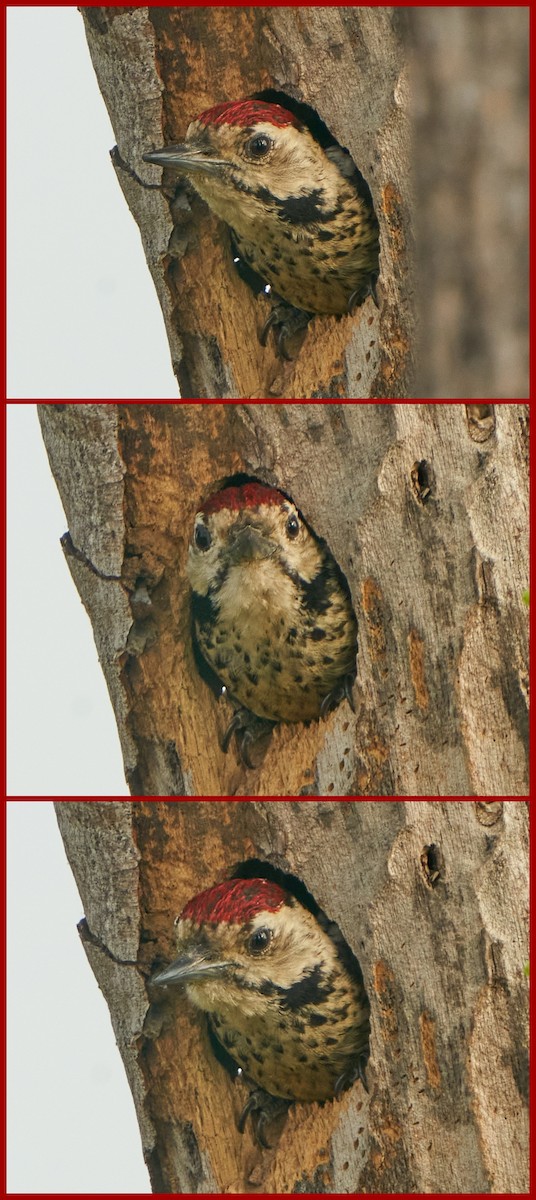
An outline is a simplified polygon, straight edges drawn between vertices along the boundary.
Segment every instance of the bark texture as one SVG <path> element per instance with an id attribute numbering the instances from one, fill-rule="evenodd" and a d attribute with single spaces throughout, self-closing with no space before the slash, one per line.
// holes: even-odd
<path id="1" fill-rule="evenodd" d="M 118 143 L 112 155 L 118 179 L 140 232 L 165 319 L 175 375 L 184 398 L 402 398 L 408 396 L 475 399 L 528 397 L 528 8 L 518 7 L 429 6 L 424 8 L 362 7 L 230 7 L 82 8 L 91 56 Z M 341 319 L 317 317 L 310 325 L 303 348 L 294 364 L 277 361 L 272 343 L 263 349 L 256 338 L 269 310 L 265 297 L 255 297 L 234 271 L 227 232 L 194 193 L 171 173 L 160 190 L 161 171 L 142 162 L 146 149 L 183 140 L 189 121 L 213 103 L 260 94 L 308 104 L 353 156 L 371 189 L 381 229 L 380 312 L 369 299 L 357 314 Z"/>
<path id="2" fill-rule="evenodd" d="M 410 17 L 414 40 L 413 84 L 415 120 L 416 243 L 418 247 L 420 331 L 416 396 L 466 398 L 526 398 L 528 394 L 528 7 L 468 6 L 413 7 Z"/>
<path id="3" fill-rule="evenodd" d="M 520 1193 L 528 1191 L 528 1006 L 527 1002 L 528 804 L 523 801 L 300 801 L 56 802 L 58 821 L 86 912 L 79 929 L 90 964 L 106 999 L 137 1110 L 144 1151 L 154 1190 L 163 1193 L 315 1193 Z M 228 876 L 249 859 L 261 873 L 266 863 L 301 880 L 330 918 L 336 921 L 361 963 L 371 1006 L 371 1055 L 367 1070 L 368 1096 L 359 1082 L 337 1102 L 292 1106 L 280 1137 L 268 1152 L 255 1146 L 248 1128 L 242 1137 L 234 1126 L 248 1093 L 243 1081 L 232 1079 L 212 1056 L 202 1018 L 178 995 L 168 1003 L 150 1002 L 149 976 L 173 955 L 173 920 L 189 898 L 201 889 Z"/>
<path id="4" fill-rule="evenodd" d="M 83 13 L 91 56 L 118 143 L 113 158 L 121 188 L 137 223 L 165 317 L 174 369 L 182 397 L 232 398 L 295 397 L 397 397 L 411 395 L 413 328 L 409 266 L 411 253 L 406 70 L 400 11 L 392 8 L 232 7 L 84 8 Z M 297 361 L 285 364 L 276 358 L 273 343 L 261 348 L 257 334 L 271 309 L 265 297 L 256 298 L 234 270 L 226 227 L 210 214 L 204 204 L 172 174 L 165 195 L 159 188 L 162 171 L 141 161 L 145 150 L 183 140 L 190 121 L 214 103 L 248 96 L 272 90 L 309 105 L 352 156 L 370 186 L 381 227 L 381 306 L 379 314 L 370 298 L 355 315 L 339 319 L 319 317 L 312 322 Z"/>
<path id="5" fill-rule="evenodd" d="M 40 405 L 43 434 L 68 519 L 69 533 L 63 540 L 68 565 L 89 614 L 116 717 L 129 785 L 134 795 L 525 795 L 527 791 L 527 605 L 528 568 L 527 411 L 524 405 L 83 405 Z M 348 579 L 359 624 L 358 678 L 354 693 L 356 714 L 345 701 L 326 721 L 277 727 L 262 767 L 250 771 L 218 747 L 233 711 L 225 698 L 217 700 L 197 672 L 192 651 L 186 557 L 195 514 L 202 500 L 239 471 L 287 491 L 331 550 Z"/>

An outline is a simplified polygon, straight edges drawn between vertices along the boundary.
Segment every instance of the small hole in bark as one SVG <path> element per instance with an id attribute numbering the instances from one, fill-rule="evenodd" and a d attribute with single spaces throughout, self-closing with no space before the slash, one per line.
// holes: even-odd
<path id="1" fill-rule="evenodd" d="M 426 882 L 429 887 L 435 888 L 441 880 L 444 870 L 444 859 L 440 848 L 434 843 L 424 847 L 420 858 L 422 871 Z"/>
<path id="2" fill-rule="evenodd" d="M 410 473 L 412 489 L 415 498 L 420 504 L 424 505 L 430 498 L 435 481 L 433 469 L 430 462 L 424 459 L 414 463 Z"/>

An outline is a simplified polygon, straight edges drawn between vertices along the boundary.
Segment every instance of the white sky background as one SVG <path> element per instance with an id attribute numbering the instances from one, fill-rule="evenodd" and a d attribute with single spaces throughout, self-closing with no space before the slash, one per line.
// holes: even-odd
<path id="1" fill-rule="evenodd" d="M 108 153 L 116 142 L 88 52 L 82 18 L 75 6 L 8 6 L 8 393 L 10 399 L 178 399 L 161 310 L 145 260 L 139 233 L 121 192 Z"/>
<path id="2" fill-rule="evenodd" d="M 108 152 L 115 141 L 87 51 L 81 18 L 75 7 L 8 7 L 9 291 L 9 395 L 13 399 L 178 399 L 162 318 L 136 227 L 117 185 Z M 8 807 L 8 1012 L 9 1016 L 8 1185 L 10 1193 L 150 1193 L 133 1104 L 104 1000 L 89 968 L 75 928 L 84 911 L 63 849 L 51 801 L 10 801 Z M 88 619 L 70 577 L 58 540 L 68 527 L 50 471 L 33 403 L 8 405 L 9 793 L 13 796 L 127 795 L 115 723 Z"/>
<path id="3" fill-rule="evenodd" d="M 90 622 L 70 575 L 59 541 L 68 526 L 50 469 L 34 404 L 8 404 L 8 770 L 8 796 L 128 796 L 114 715 L 97 654 Z"/>
<path id="4" fill-rule="evenodd" d="M 87 961 L 75 927 L 84 912 L 63 848 L 51 801 L 10 801 L 8 807 L 8 1193 L 151 1193 L 133 1103 L 105 1003 Z"/>

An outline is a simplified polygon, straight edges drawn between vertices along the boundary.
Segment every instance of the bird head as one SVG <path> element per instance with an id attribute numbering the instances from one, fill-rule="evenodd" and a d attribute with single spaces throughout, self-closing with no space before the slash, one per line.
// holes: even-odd
<path id="1" fill-rule="evenodd" d="M 239 233 L 248 236 L 256 222 L 266 222 L 271 217 L 295 225 L 313 224 L 334 207 L 341 187 L 342 175 L 340 168 L 324 150 L 298 118 L 279 105 L 254 99 L 220 104 L 203 112 L 189 126 L 184 143 L 165 147 L 143 155 L 144 161 L 174 169 L 188 176 L 196 190 L 217 214 Z"/>
<path id="2" fill-rule="evenodd" d="M 292 1009 L 321 1002 L 326 994 L 327 981 L 335 969 L 337 958 L 336 947 L 313 915 L 280 886 L 265 879 L 231 879 L 208 889 L 191 899 L 176 921 L 178 957 L 151 981 L 160 986 L 183 985 L 191 1002 L 205 1012 L 256 1014 L 266 1012 L 275 1005 Z"/>
<path id="3" fill-rule="evenodd" d="M 239 602 L 244 588 L 261 604 L 266 601 L 266 590 L 273 598 L 273 581 L 276 575 L 280 582 L 281 600 L 298 576 L 307 583 L 317 576 L 323 564 L 322 545 L 306 524 L 294 504 L 278 490 L 256 483 L 249 483 L 239 487 L 229 487 L 213 495 L 196 515 L 188 559 L 188 575 L 193 591 L 202 597 L 219 592 L 222 603 L 229 591 L 229 603 Z"/>

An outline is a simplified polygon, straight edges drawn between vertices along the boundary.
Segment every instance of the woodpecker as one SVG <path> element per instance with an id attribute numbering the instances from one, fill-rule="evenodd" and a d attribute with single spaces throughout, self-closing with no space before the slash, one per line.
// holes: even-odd
<path id="1" fill-rule="evenodd" d="M 298 117 L 277 104 L 248 99 L 220 104 L 201 113 L 188 127 L 185 142 L 143 154 L 144 161 L 175 169 L 185 175 L 213 211 L 231 228 L 233 242 L 242 262 L 268 285 L 276 305 L 260 336 L 263 342 L 271 324 L 280 329 L 279 351 L 285 355 L 284 340 L 288 331 L 306 325 L 313 314 L 345 314 L 371 294 L 377 304 L 375 286 L 379 271 L 379 232 L 370 192 L 347 151 L 335 144 L 324 149 Z"/>
<path id="2" fill-rule="evenodd" d="M 325 1101 L 336 1097 L 364 1074 L 369 1038 L 369 1006 L 359 965 L 336 926 L 321 914 L 317 918 L 278 884 L 262 878 L 227 880 L 198 894 L 189 901 L 176 921 L 178 957 L 151 980 L 158 986 L 183 985 L 190 1003 L 208 1015 L 209 1031 L 217 1043 L 259 1091 L 253 1091 L 238 1126 L 242 1129 L 248 1114 L 261 1119 L 256 1134 L 263 1145 L 263 1111 L 270 1121 L 275 1108 L 262 1108 L 265 1096 L 285 1101 Z"/>
<path id="3" fill-rule="evenodd" d="M 270 722 L 300 722 L 323 716 L 346 696 L 352 705 L 351 688 L 356 673 L 357 625 L 346 580 L 324 542 L 317 537 L 290 499 L 274 488 L 251 481 L 239 487 L 228 487 L 212 495 L 197 513 L 188 558 L 188 575 L 193 592 L 192 605 L 195 637 L 201 653 L 238 708 Z M 228 745 L 230 734 L 246 724 L 240 717 L 230 725 L 224 748 Z"/>

